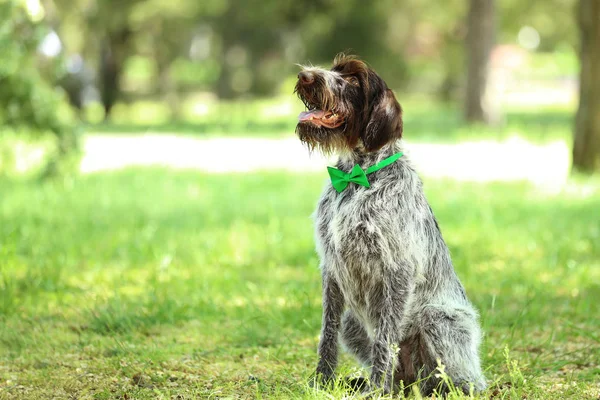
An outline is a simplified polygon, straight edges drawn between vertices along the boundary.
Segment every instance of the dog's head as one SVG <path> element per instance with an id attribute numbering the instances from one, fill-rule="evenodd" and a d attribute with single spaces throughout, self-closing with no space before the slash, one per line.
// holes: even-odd
<path id="1" fill-rule="evenodd" d="M 393 93 L 379 76 L 362 61 L 352 56 L 338 55 L 331 70 L 314 67 L 304 67 L 299 74 L 295 91 L 308 109 L 299 115 L 296 131 L 301 141 L 307 144 L 311 149 L 316 148 L 326 153 L 352 151 L 375 152 L 386 144 L 401 138 L 403 129 L 402 110 Z"/>

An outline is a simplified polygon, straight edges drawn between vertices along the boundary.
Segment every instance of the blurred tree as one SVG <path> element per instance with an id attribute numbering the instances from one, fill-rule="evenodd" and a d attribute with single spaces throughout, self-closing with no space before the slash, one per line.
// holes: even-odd
<path id="1" fill-rule="evenodd" d="M 133 40 L 136 33 L 131 26 L 131 13 L 138 4 L 145 2 L 141 0 L 52 0 L 46 0 L 49 9 L 55 14 L 54 23 L 61 39 L 65 44 L 65 53 L 69 56 L 76 54 L 81 54 L 87 63 L 96 63 L 97 81 L 100 97 L 105 113 L 105 119 L 109 118 L 114 105 L 121 97 L 121 82 L 125 62 L 133 51 Z"/>
<path id="2" fill-rule="evenodd" d="M 190 44 L 194 30 L 220 1 L 214 0 L 199 2 L 188 0 L 172 0 L 168 2 L 153 0 L 126 0 L 120 1 L 102 0 L 45 0 L 52 3 L 60 17 L 59 31 L 68 54 L 81 54 L 87 62 L 96 64 L 97 83 L 106 118 L 108 118 L 116 101 L 126 100 L 123 91 L 127 62 L 134 56 L 139 56 L 151 64 L 149 80 L 151 84 L 150 91 L 161 95 L 170 106 L 172 114 L 176 118 L 179 111 L 178 89 L 173 79 L 172 68 L 173 62 L 182 57 L 189 59 Z"/>
<path id="3" fill-rule="evenodd" d="M 88 88 L 93 90 L 94 84 L 94 72 L 85 64 L 85 60 L 78 53 L 67 58 L 66 57 L 64 70 L 58 76 L 57 84 L 64 89 L 68 97 L 69 102 L 76 110 L 78 118 L 81 120 L 83 116 L 83 110 L 87 99 L 89 96 Z"/>
<path id="4" fill-rule="evenodd" d="M 213 28 L 217 42 L 215 56 L 221 68 L 218 80 L 215 87 L 216 92 L 220 98 L 231 98 L 248 93 L 263 95 L 272 94 L 291 67 L 291 60 L 286 59 L 287 38 L 293 37 L 301 22 L 305 20 L 302 14 L 313 8 L 307 1 L 282 0 L 278 1 L 248 0 L 235 0 L 219 8 L 205 9 L 199 21 L 207 23 Z M 223 2 L 214 1 L 222 6 Z"/>
<path id="5" fill-rule="evenodd" d="M 129 39 L 131 36 L 131 31 L 126 25 L 115 31 L 107 31 L 102 41 L 100 52 L 99 75 L 100 98 L 104 108 L 105 114 L 105 119 L 109 118 L 113 107 L 119 98 L 121 93 L 120 82 L 125 61 L 128 54 L 127 47 Z"/>
<path id="6" fill-rule="evenodd" d="M 574 46 L 578 43 L 578 32 L 576 23 L 556 23 L 565 19 L 565 16 L 572 15 L 572 11 L 578 0 L 536 0 L 532 1 L 512 0 L 504 0 L 497 3 L 497 14 L 503 16 L 498 22 L 498 42 L 509 43 L 514 42 L 522 28 L 526 26 L 534 28 L 540 34 L 540 41 L 535 49 L 539 51 L 553 51 L 559 48 Z"/>
<path id="7" fill-rule="evenodd" d="M 479 122 L 490 123 L 494 119 L 493 100 L 489 98 L 487 92 L 490 56 L 495 40 L 496 21 L 494 0 L 470 0 L 470 7 L 467 18 L 467 34 L 466 38 L 467 64 L 466 92 L 464 110 L 466 120 L 470 122 Z"/>
<path id="8" fill-rule="evenodd" d="M 64 104 L 60 94 L 40 74 L 36 57 L 36 52 L 39 42 L 50 31 L 44 27 L 40 15 L 36 15 L 37 22 L 32 21 L 32 16 L 26 12 L 20 1 L 11 0 L 0 4 L 0 51 L 2 58 L 0 65 L 0 123 L 5 129 L 10 128 L 18 132 L 26 132 L 38 135 L 50 133 L 54 136 L 56 144 L 56 152 L 49 160 L 45 170 L 45 175 L 52 175 L 62 172 L 67 160 L 71 160 L 78 147 L 77 136 L 73 127 L 61 117 L 61 108 Z"/>
<path id="9" fill-rule="evenodd" d="M 454 101 L 461 90 L 464 79 L 466 26 L 465 19 L 468 4 L 463 0 L 432 0 L 426 3 L 418 1 L 406 2 L 395 2 L 397 11 L 391 24 L 391 29 L 397 31 L 395 35 L 404 38 L 401 47 L 407 68 L 404 81 L 418 82 L 419 90 L 430 93 L 436 93 L 442 101 Z M 431 8 L 444 10 L 444 12 L 434 13 L 429 12 Z M 405 27 L 403 31 L 398 31 L 399 26 Z"/>
<path id="10" fill-rule="evenodd" d="M 579 106 L 576 117 L 575 132 L 573 150 L 573 167 L 578 170 L 587 172 L 600 171 L 600 0 L 580 0 L 578 7 L 578 19 L 581 35 L 580 60 L 581 64 L 580 83 L 580 95 Z"/>
<path id="11" fill-rule="evenodd" d="M 481 92 L 486 83 L 478 78 L 483 70 L 476 61 L 487 57 L 474 56 L 474 50 L 490 54 L 494 34 L 482 37 L 477 29 L 485 29 L 487 21 L 494 25 L 494 0 L 471 0 L 472 7 L 489 6 L 492 18 L 479 18 L 477 12 L 467 22 L 473 25 L 468 46 L 464 46 L 467 31 L 464 17 L 467 4 L 461 0 L 432 0 L 426 3 L 419 0 L 381 0 L 368 5 L 358 0 L 171 0 L 40 0 L 56 9 L 53 26 L 63 41 L 67 57 L 81 53 L 86 65 L 95 65 L 105 109 L 109 112 L 116 100 L 141 95 L 160 95 L 170 106 L 172 115 L 176 117 L 179 107 L 178 94 L 183 90 L 211 90 L 223 98 L 273 94 L 284 78 L 294 71 L 294 62 L 310 62 L 328 64 L 336 53 L 348 50 L 364 58 L 396 89 L 413 82 L 419 90 L 431 93 L 438 90 L 443 99 L 453 99 L 465 83 L 464 65 L 467 48 L 473 50 L 467 82 L 473 105 L 467 108 L 481 112 L 484 108 Z M 525 25 L 532 26 L 541 36 L 540 49 L 549 50 L 574 43 L 573 27 L 554 23 L 575 0 L 544 0 L 532 1 L 506 0 L 498 3 L 498 14 L 505 16 L 498 25 L 498 34 L 503 42 L 516 42 L 518 31 Z M 143 82 L 134 77 L 133 58 L 149 66 Z M 182 70 L 187 72 L 184 80 L 177 75 Z M 489 44 L 480 48 L 476 42 Z M 432 13 L 431 9 L 444 11 Z"/>
<path id="12" fill-rule="evenodd" d="M 403 34 L 407 29 L 401 25 L 412 20 L 402 15 L 402 11 L 410 8 L 395 0 L 384 0 L 365 7 L 364 3 L 358 0 L 288 0 L 274 1 L 252 0 L 248 1 L 236 0 L 212 15 L 199 18 L 214 29 L 218 49 L 215 54 L 221 69 L 215 88 L 220 98 L 232 98 L 245 93 L 269 95 L 278 87 L 283 77 L 294 70 L 293 63 L 321 63 L 328 65 L 337 53 L 345 51 L 359 55 L 366 60 L 388 79 L 390 85 L 397 87 L 406 82 L 407 68 L 404 50 L 412 38 Z"/>
<path id="13" fill-rule="evenodd" d="M 151 31 L 153 32 L 152 38 L 154 45 L 153 59 L 155 60 L 158 77 L 157 81 L 158 91 L 169 107 L 172 119 L 178 119 L 180 115 L 180 103 L 177 88 L 173 79 L 171 67 L 173 63 L 184 51 L 184 47 L 182 43 L 189 46 L 189 36 L 191 36 L 191 29 L 188 24 L 184 25 L 186 28 L 181 27 L 183 23 L 188 22 L 186 19 L 181 20 L 177 19 L 163 19 L 157 18 L 154 23 Z M 186 33 L 182 38 L 182 31 Z"/>
<path id="14" fill-rule="evenodd" d="M 178 119 L 180 111 L 179 89 L 174 78 L 173 69 L 174 62 L 179 59 L 184 59 L 191 63 L 189 55 L 194 32 L 199 20 L 204 16 L 204 9 L 206 2 L 201 3 L 188 0 L 172 0 L 168 2 L 153 0 L 137 2 L 131 10 L 129 20 L 135 36 L 132 41 L 132 51 L 154 63 L 151 69 L 154 73 L 152 90 L 156 91 L 169 107 L 171 112 L 171 118 Z"/>
<path id="15" fill-rule="evenodd" d="M 308 2 L 303 9 L 303 18 L 300 36 L 311 61 L 330 63 L 338 52 L 347 52 L 358 55 L 365 60 L 381 74 L 392 87 L 399 88 L 407 81 L 406 49 L 414 38 L 405 33 L 415 27 L 415 19 L 405 18 L 406 13 L 411 13 L 410 4 L 403 4 L 394 0 L 386 0 L 372 3 L 367 6 L 361 0 L 333 0 L 320 2 L 321 4 Z M 409 25 L 403 29 L 399 24 Z"/>
<path id="16" fill-rule="evenodd" d="M 113 107 L 121 95 L 121 81 L 125 62 L 132 51 L 132 40 L 134 32 L 131 26 L 131 11 L 141 0 L 98 0 L 91 9 L 88 4 L 88 23 L 98 41 L 97 48 L 99 52 L 98 79 L 100 97 L 105 113 L 105 119 L 109 118 Z"/>

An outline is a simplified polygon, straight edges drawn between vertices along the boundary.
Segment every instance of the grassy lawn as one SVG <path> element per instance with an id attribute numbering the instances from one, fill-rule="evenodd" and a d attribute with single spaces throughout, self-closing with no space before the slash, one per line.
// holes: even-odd
<path id="1" fill-rule="evenodd" d="M 320 286 L 310 216 L 324 181 L 325 173 L 299 177 L 285 174 L 213 175 L 152 169 L 142 169 L 82 177 L 65 183 L 39 184 L 0 180 L 0 399 L 92 398 L 97 399 L 280 398 L 332 398 L 330 393 L 309 389 L 306 383 L 315 366 L 320 319 Z M 597 399 L 600 391 L 600 186 L 597 181 L 578 181 L 561 194 L 549 196 L 523 184 L 474 184 L 426 180 L 426 191 L 452 252 L 455 265 L 469 295 L 479 309 L 486 334 L 481 354 L 490 386 L 483 398 L 548 399 Z M 344 355 L 342 371 L 357 373 L 358 367 Z M 334 391 L 335 399 L 343 395 L 339 388 Z"/>

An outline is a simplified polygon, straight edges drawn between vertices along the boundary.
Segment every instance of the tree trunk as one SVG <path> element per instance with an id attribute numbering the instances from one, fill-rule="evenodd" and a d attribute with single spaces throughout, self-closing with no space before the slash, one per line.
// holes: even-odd
<path id="1" fill-rule="evenodd" d="M 573 153 L 573 168 L 580 171 L 589 172 L 600 170 L 600 0 L 580 0 L 578 17 L 581 35 L 580 61 L 581 65 L 580 80 L 580 95 L 579 106 L 576 117 Z"/>
<path id="2" fill-rule="evenodd" d="M 466 40 L 467 52 L 467 75 L 465 105 L 464 111 L 466 120 L 470 122 L 480 122 L 489 123 L 498 117 L 494 105 L 496 99 L 491 99 L 488 90 L 489 62 L 491 51 L 495 41 L 495 13 L 494 0 L 470 0 L 470 7 L 467 19 L 467 36 Z"/>
<path id="3" fill-rule="evenodd" d="M 223 50 L 223 55 L 221 59 L 221 69 L 219 77 L 216 83 L 216 90 L 217 96 L 221 99 L 226 100 L 235 98 L 236 94 L 233 89 L 232 84 L 232 78 L 233 72 L 231 67 L 227 61 L 225 54 L 227 53 L 228 47 Z"/>
<path id="4" fill-rule="evenodd" d="M 171 113 L 170 120 L 175 121 L 181 119 L 181 104 L 179 100 L 179 95 L 177 91 L 177 86 L 171 77 L 171 65 L 175 57 L 171 54 L 168 54 L 169 49 L 162 48 L 162 51 L 156 51 L 154 55 L 156 62 L 156 67 L 158 75 L 157 84 L 161 99 L 169 106 L 169 110 Z M 160 49 L 160 44 L 155 44 L 157 49 Z"/>
<path id="5" fill-rule="evenodd" d="M 109 119 L 112 108 L 120 96 L 120 80 L 122 73 L 123 65 L 127 56 L 127 42 L 131 32 L 126 28 L 114 34 L 108 34 L 101 47 L 99 72 L 100 94 L 101 99 L 105 112 L 105 120 Z"/>
<path id="6" fill-rule="evenodd" d="M 219 99 L 227 100 L 235 98 L 238 94 L 233 88 L 232 81 L 235 70 L 227 58 L 228 53 L 232 47 L 242 41 L 240 34 L 240 24 L 236 24 L 239 18 L 237 7 L 230 7 L 219 19 L 215 26 L 223 27 L 220 32 L 221 38 L 219 63 L 221 68 L 219 76 L 215 86 L 215 91 Z"/>
<path id="7" fill-rule="evenodd" d="M 105 113 L 104 119 L 108 121 L 112 109 L 118 97 L 119 93 L 120 66 L 118 66 L 112 49 L 108 41 L 102 45 L 99 71 L 100 77 L 100 97 Z"/>

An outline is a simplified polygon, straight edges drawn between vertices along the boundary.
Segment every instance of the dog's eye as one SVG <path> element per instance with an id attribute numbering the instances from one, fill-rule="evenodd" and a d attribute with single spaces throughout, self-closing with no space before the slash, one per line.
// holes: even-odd
<path id="1" fill-rule="evenodd" d="M 349 75 L 344 77 L 344 80 L 350 84 L 355 86 L 359 86 L 359 82 L 357 78 L 356 77 L 352 75 Z"/>

